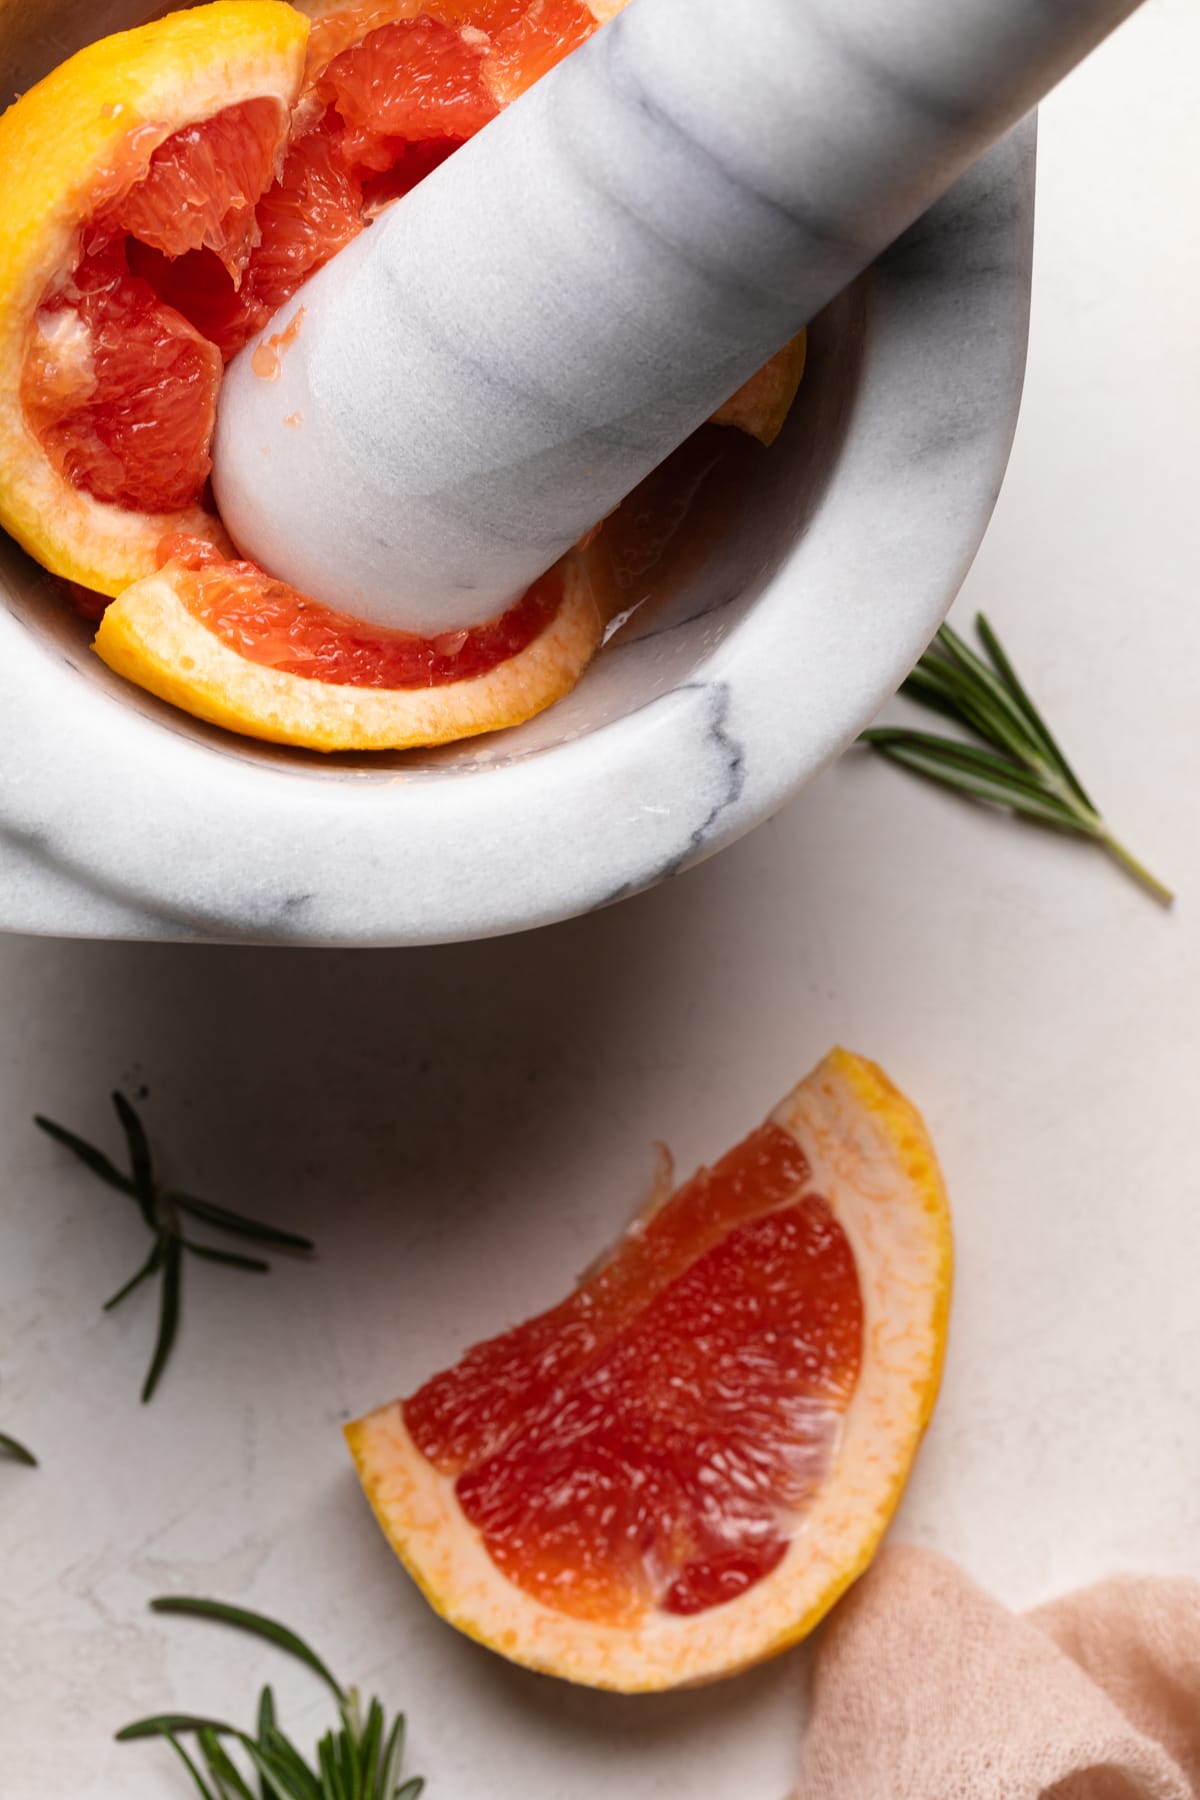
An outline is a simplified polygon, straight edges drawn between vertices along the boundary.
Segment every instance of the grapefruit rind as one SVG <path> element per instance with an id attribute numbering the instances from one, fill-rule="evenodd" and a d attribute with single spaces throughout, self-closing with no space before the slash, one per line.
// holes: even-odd
<path id="1" fill-rule="evenodd" d="M 521 723 L 570 691 L 600 643 L 606 621 L 586 558 L 572 554 L 560 564 L 564 582 L 563 598 L 551 620 L 526 648 L 479 676 L 431 688 L 379 689 L 322 682 L 257 663 L 239 654 L 189 611 L 177 592 L 188 571 L 175 560 L 126 589 L 105 611 L 94 646 L 103 661 L 118 674 L 195 717 L 258 739 L 326 751 L 402 749 L 440 744 Z"/>
<path id="2" fill-rule="evenodd" d="M 21 400 L 21 381 L 33 318 L 49 285 L 73 265 L 79 229 L 97 185 L 136 131 L 137 155 L 146 157 L 171 133 L 248 99 L 276 99 L 290 112 L 302 78 L 309 22 L 284 0 L 216 0 L 100 41 L 79 52 L 24 95 L 0 119 L 0 164 L 5 174 L 0 217 L 0 524 L 51 572 L 110 596 L 154 569 L 156 543 L 171 530 L 204 537 L 226 551 L 229 542 L 214 517 L 197 507 L 175 513 L 146 515 L 103 502 L 71 486 L 56 470 L 26 420 Z"/>
<path id="3" fill-rule="evenodd" d="M 712 424 L 736 427 L 756 439 L 765 447 L 770 447 L 778 437 L 790 413 L 804 373 L 807 351 L 807 336 L 803 330 L 750 378 L 712 417 Z"/>
<path id="4" fill-rule="evenodd" d="M 842 1439 L 828 1477 L 803 1515 L 800 1528 L 778 1568 L 734 1600 L 688 1617 L 655 1610 L 630 1627 L 599 1625 L 556 1612 L 502 1576 L 456 1502 L 453 1481 L 426 1461 L 406 1429 L 400 1401 L 390 1403 L 345 1428 L 364 1491 L 385 1534 L 435 1611 L 456 1628 L 515 1662 L 582 1685 L 625 1692 L 654 1691 L 726 1677 L 781 1652 L 808 1634 L 869 1563 L 895 1511 L 939 1389 L 948 1319 L 953 1257 L 949 1206 L 933 1147 L 920 1116 L 873 1063 L 837 1048 L 776 1109 L 771 1118 L 800 1142 L 812 1166 L 811 1190 L 824 1195 L 854 1249 L 864 1307 L 864 1351 L 860 1378 L 844 1419 Z"/>

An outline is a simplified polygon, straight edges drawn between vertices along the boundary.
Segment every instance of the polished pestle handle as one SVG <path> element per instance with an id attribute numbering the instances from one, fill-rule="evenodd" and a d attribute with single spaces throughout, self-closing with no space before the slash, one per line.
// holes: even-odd
<path id="1" fill-rule="evenodd" d="M 501 612 L 855 276 L 1137 5 L 1140 0 L 635 0 L 313 276 L 227 371 L 214 446 L 216 501 L 242 553 L 323 602 L 377 623 L 434 635 Z"/>

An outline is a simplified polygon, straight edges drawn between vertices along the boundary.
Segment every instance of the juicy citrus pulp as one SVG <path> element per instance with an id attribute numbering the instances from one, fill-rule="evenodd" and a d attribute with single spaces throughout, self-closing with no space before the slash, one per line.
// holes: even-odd
<path id="1" fill-rule="evenodd" d="M 550 625 L 562 602 L 562 582 L 556 573 L 543 578 L 503 615 L 478 626 L 430 638 L 374 626 L 311 601 L 284 583 L 265 577 L 253 563 L 226 561 L 201 539 L 167 538 L 160 547 L 160 557 L 180 568 L 174 584 L 182 605 L 233 650 L 252 661 L 318 682 L 383 689 L 432 688 L 480 675 L 521 652 Z"/>
<path id="2" fill-rule="evenodd" d="M 252 188 L 272 174 L 303 79 L 307 23 L 281 0 L 216 0 L 204 6 L 93 44 L 31 89 L 0 118 L 0 164 L 6 172 L 0 210 L 0 522 L 54 573 L 110 595 L 154 567 L 155 546 L 166 530 L 183 530 L 227 542 L 201 500 L 221 357 L 131 262 L 131 247 L 147 238 L 146 257 L 180 253 L 243 258 L 254 232 Z M 195 237 L 210 247 L 189 253 Z"/>
<path id="3" fill-rule="evenodd" d="M 648 1611 L 699 1612 L 745 1590 L 776 1566 L 788 1546 L 789 1524 L 827 1469 L 842 1414 L 854 1391 L 861 1356 L 862 1308 L 855 1264 L 844 1233 L 821 1198 L 804 1192 L 811 1170 L 791 1134 L 770 1122 L 678 1192 L 617 1260 L 554 1311 L 485 1346 L 405 1403 L 404 1420 L 420 1452 L 443 1474 L 455 1476 L 457 1500 L 499 1569 L 519 1586 L 561 1612 L 612 1624 L 631 1623 Z"/>
<path id="4" fill-rule="evenodd" d="M 606 617 L 586 553 L 566 557 L 501 618 L 475 630 L 428 640 L 370 627 L 312 602 L 249 564 L 210 560 L 194 538 L 165 539 L 163 568 L 131 585 L 104 610 L 95 649 L 113 670 L 203 720 L 266 740 L 329 751 L 407 748 L 446 742 L 520 723 L 568 692 L 599 645 Z"/>
<path id="5" fill-rule="evenodd" d="M 519 1661 L 581 1682 L 627 1689 L 662 1687 L 729 1673 L 784 1647 L 808 1630 L 869 1560 L 895 1506 L 937 1391 L 948 1305 L 951 1261 L 948 1210 L 932 1149 L 918 1115 L 869 1062 L 834 1051 L 747 1140 L 636 1223 L 609 1260 L 558 1307 L 477 1347 L 415 1394 L 360 1419 L 347 1433 L 366 1491 L 386 1533 L 436 1608 L 462 1629 Z"/>

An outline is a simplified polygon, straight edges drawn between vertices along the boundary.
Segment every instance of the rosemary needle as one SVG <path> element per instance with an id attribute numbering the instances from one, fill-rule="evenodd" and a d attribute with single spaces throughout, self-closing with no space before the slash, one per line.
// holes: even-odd
<path id="1" fill-rule="evenodd" d="M 21 1442 L 7 1433 L 0 1432 L 0 1453 L 12 1460 L 30 1467 L 37 1467 L 37 1457 Z"/>
<path id="2" fill-rule="evenodd" d="M 947 624 L 899 690 L 925 708 L 947 717 L 978 741 L 974 742 L 906 728 L 875 727 L 862 734 L 862 741 L 896 764 L 959 792 L 1096 843 L 1164 907 L 1172 903 L 1174 896 L 1112 833 L 1029 696 L 987 619 L 980 613 L 975 626 L 985 655 L 981 657 Z"/>
<path id="3" fill-rule="evenodd" d="M 398 1714 L 389 1727 L 380 1700 L 372 1699 L 364 1714 L 356 1689 L 345 1689 L 314 1650 L 293 1631 L 266 1616 L 217 1601 L 184 1597 L 164 1597 L 151 1602 L 153 1611 L 207 1618 L 257 1636 L 302 1662 L 331 1689 L 338 1711 L 340 1724 L 326 1733 L 315 1748 L 315 1768 L 279 1726 L 272 1689 L 265 1685 L 260 1693 L 253 1734 L 203 1714 L 165 1713 L 134 1721 L 115 1734 L 120 1743 L 153 1737 L 165 1738 L 181 1761 L 202 1800 L 257 1800 L 253 1788 L 222 1740 L 240 1748 L 259 1782 L 262 1800 L 416 1800 L 425 1785 L 419 1777 L 401 1781 L 405 1720 Z M 180 1741 L 183 1736 L 194 1737 L 199 1759 L 193 1757 Z"/>
<path id="4" fill-rule="evenodd" d="M 118 1092 L 111 1097 L 125 1136 L 130 1168 L 126 1174 L 102 1151 L 62 1125 L 38 1114 L 33 1122 L 86 1165 L 100 1180 L 133 1200 L 152 1235 L 151 1249 L 133 1275 L 104 1303 L 104 1310 L 111 1311 L 147 1280 L 160 1277 L 158 1329 L 153 1354 L 140 1397 L 147 1403 L 154 1393 L 174 1347 L 179 1321 L 184 1254 L 245 1272 L 266 1274 L 271 1266 L 266 1260 L 194 1240 L 184 1233 L 183 1217 L 191 1217 L 212 1229 L 277 1248 L 309 1253 L 314 1247 L 309 1239 L 159 1184 L 155 1178 L 150 1148 L 143 1124 L 127 1097 Z"/>

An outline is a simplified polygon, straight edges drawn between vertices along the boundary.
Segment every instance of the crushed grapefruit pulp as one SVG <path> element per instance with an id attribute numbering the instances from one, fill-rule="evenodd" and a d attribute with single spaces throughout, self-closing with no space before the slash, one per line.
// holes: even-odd
<path id="1" fill-rule="evenodd" d="M 499 618 L 432 638 L 374 626 L 325 606 L 264 573 L 254 563 L 226 560 L 205 540 L 168 535 L 160 546 L 160 563 L 180 566 L 175 592 L 184 606 L 226 644 L 249 660 L 303 678 L 338 685 L 389 689 L 430 688 L 476 677 L 515 656 L 533 642 L 555 616 L 562 598 L 562 577 L 556 568 L 548 572 Z"/>
<path id="2" fill-rule="evenodd" d="M 558 1307 L 477 1348 L 405 1403 L 404 1420 L 420 1453 L 454 1482 L 457 1501 L 499 1570 L 524 1591 L 557 1611 L 602 1624 L 626 1624 L 650 1608 L 681 1615 L 698 1613 L 742 1594 L 777 1566 L 836 1447 L 840 1418 L 854 1391 L 861 1357 L 863 1313 L 854 1256 L 824 1199 L 808 1190 L 809 1166 L 794 1138 L 770 1122 L 680 1189 L 610 1263 Z"/>
<path id="3" fill-rule="evenodd" d="M 21 384 L 25 413 L 54 465 L 71 485 L 117 507 L 157 513 L 182 510 L 195 502 L 211 471 L 210 445 L 222 368 L 219 351 L 177 313 L 161 304 L 150 285 L 130 272 L 124 243 L 110 241 L 97 244 L 78 263 L 70 283 L 41 308 Z"/>
<path id="4" fill-rule="evenodd" d="M 271 179 L 288 131 L 287 111 L 272 99 L 250 99 L 175 133 L 145 157 L 135 130 L 97 194 L 80 239 L 80 256 L 69 276 L 55 285 L 38 310 L 21 384 L 24 410 L 54 464 L 73 486 L 130 511 L 177 512 L 198 501 L 212 466 L 209 453 L 222 367 L 220 350 L 154 289 L 152 253 L 164 260 L 199 252 L 239 279 L 258 235 L 253 205 Z"/>
<path id="5" fill-rule="evenodd" d="M 209 454 L 221 368 L 313 272 L 364 228 L 381 205 L 406 193 L 519 91 L 596 28 L 592 14 L 573 0 L 421 0 L 370 0 L 321 19 L 311 34 L 304 86 L 290 122 L 273 99 L 247 100 L 175 132 L 146 155 L 136 130 L 94 188 L 74 269 L 43 298 L 21 385 L 26 415 L 55 465 L 73 486 L 113 504 L 144 513 L 176 512 L 202 499 L 211 464 Z"/>

